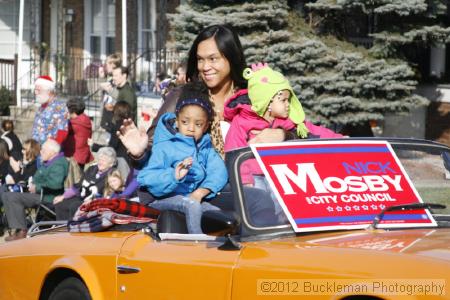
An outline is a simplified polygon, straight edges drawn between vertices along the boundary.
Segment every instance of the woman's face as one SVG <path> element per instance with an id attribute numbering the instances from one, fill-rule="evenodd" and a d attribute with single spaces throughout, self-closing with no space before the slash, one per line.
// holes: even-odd
<path id="1" fill-rule="evenodd" d="M 106 71 L 108 75 L 111 75 L 113 70 L 115 67 L 115 65 L 113 61 L 107 59 L 106 64 Z"/>
<path id="2" fill-rule="evenodd" d="M 22 150 L 23 159 L 26 160 L 28 160 L 29 159 L 31 146 L 28 144 L 24 144 Z"/>
<path id="3" fill-rule="evenodd" d="M 199 43 L 197 49 L 197 67 L 201 78 L 205 83 L 209 89 L 213 89 L 222 87 L 226 83 L 231 82 L 230 69 L 230 64 L 228 60 L 221 54 L 213 37 Z"/>
<path id="4" fill-rule="evenodd" d="M 113 162 L 111 158 L 105 155 L 99 155 L 98 160 L 97 166 L 98 166 L 99 171 L 103 172 L 104 171 L 108 170 L 109 168 L 113 166 Z"/>
<path id="5" fill-rule="evenodd" d="M 108 179 L 108 184 L 114 191 L 118 191 L 122 186 L 122 180 L 119 178 L 115 176 L 109 176 Z"/>

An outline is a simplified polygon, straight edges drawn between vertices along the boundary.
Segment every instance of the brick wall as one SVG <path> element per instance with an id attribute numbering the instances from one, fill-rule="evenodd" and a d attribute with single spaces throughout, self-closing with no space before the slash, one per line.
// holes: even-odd
<path id="1" fill-rule="evenodd" d="M 81 56 L 83 52 L 84 46 L 84 1 L 76 0 L 65 0 L 65 10 L 70 9 L 74 10 L 74 14 L 72 18 L 72 22 L 66 24 L 66 50 L 69 55 Z"/>
<path id="2" fill-rule="evenodd" d="M 137 45 L 138 23 L 138 15 L 137 17 L 138 9 L 137 0 L 128 0 L 127 3 L 127 50 L 128 54 L 137 52 Z M 122 52 L 122 1 L 116 1 L 116 36 L 115 47 L 117 52 Z"/>
<path id="3" fill-rule="evenodd" d="M 50 31 L 51 13 L 51 9 L 50 4 L 51 0 L 42 0 L 41 19 L 41 24 L 42 28 L 41 33 L 41 41 L 47 43 L 47 45 L 50 45 Z"/>

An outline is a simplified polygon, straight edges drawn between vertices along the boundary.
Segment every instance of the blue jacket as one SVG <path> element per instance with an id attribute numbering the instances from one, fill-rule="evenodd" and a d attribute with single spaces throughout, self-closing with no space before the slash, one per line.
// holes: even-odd
<path id="1" fill-rule="evenodd" d="M 228 176 L 224 161 L 215 150 L 212 145 L 210 135 L 206 133 L 196 144 L 192 137 L 187 137 L 177 132 L 175 125 L 175 114 L 171 113 L 166 113 L 159 119 L 154 136 L 154 143 L 152 149 L 152 153 L 149 160 L 142 170 L 140 170 L 137 178 L 139 185 L 147 188 L 150 193 L 157 197 L 169 197 L 175 195 L 186 195 L 201 187 L 212 191 L 206 198 L 212 198 L 225 186 L 228 180 Z M 193 157 L 193 164 L 186 176 L 178 181 L 175 177 L 175 167 L 187 157 Z"/>

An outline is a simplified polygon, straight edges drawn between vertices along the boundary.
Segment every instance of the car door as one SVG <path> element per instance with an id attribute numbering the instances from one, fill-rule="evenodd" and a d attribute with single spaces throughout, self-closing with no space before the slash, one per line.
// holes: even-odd
<path id="1" fill-rule="evenodd" d="M 223 242 L 166 240 L 158 241 L 143 233 L 138 233 L 127 240 L 119 255 L 117 265 L 117 299 L 202 299 L 231 299 L 231 292 L 232 272 L 241 251 L 225 251 L 217 249 Z"/>

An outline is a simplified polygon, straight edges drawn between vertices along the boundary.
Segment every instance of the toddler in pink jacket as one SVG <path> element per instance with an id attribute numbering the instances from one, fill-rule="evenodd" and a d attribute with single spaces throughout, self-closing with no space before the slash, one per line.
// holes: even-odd
<path id="1" fill-rule="evenodd" d="M 225 102 L 224 115 L 225 120 L 231 123 L 225 139 L 225 152 L 238 148 L 247 146 L 250 139 L 253 138 L 252 130 L 262 130 L 268 128 L 281 128 L 289 131 L 294 130 L 300 138 L 306 138 L 310 135 L 322 138 L 335 138 L 343 136 L 326 128 L 315 125 L 308 121 L 305 121 L 305 114 L 300 102 L 293 91 L 287 79 L 280 73 L 273 70 L 265 64 L 258 64 L 244 70 L 244 78 L 248 80 L 248 90 L 240 90 Z M 241 166 L 241 175 L 243 184 L 251 185 L 255 185 L 255 175 L 261 175 L 262 171 L 255 160 L 249 160 Z"/>

